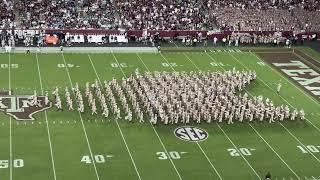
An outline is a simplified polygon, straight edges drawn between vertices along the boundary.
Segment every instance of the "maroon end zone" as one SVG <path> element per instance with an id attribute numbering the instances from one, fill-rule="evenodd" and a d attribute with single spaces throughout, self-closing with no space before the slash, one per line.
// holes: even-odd
<path id="1" fill-rule="evenodd" d="M 265 61 L 270 64 L 283 74 L 290 78 L 294 83 L 298 85 L 317 100 L 320 101 L 320 64 L 313 59 L 307 56 L 303 53 L 299 51 L 293 51 L 295 52 L 290 52 L 264 53 L 254 52 Z"/>

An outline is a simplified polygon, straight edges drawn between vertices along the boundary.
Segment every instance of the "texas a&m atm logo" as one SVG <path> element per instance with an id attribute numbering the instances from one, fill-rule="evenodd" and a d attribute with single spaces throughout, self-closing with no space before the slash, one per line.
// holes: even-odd
<path id="1" fill-rule="evenodd" d="M 17 120 L 34 120 L 33 114 L 43 111 L 47 109 L 51 108 L 52 104 L 51 103 L 45 104 L 45 97 L 43 96 L 37 96 L 37 105 L 34 105 L 32 95 L 12 95 L 11 96 L 9 92 L 1 92 L 0 95 L 0 111 L 1 111 Z"/>

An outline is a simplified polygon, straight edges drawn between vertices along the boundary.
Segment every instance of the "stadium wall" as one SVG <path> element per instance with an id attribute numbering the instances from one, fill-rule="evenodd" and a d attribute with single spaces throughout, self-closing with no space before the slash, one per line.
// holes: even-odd
<path id="1" fill-rule="evenodd" d="M 227 31 L 215 32 L 199 30 L 200 31 L 188 30 L 148 30 L 147 32 L 153 35 L 157 33 L 162 37 L 167 38 L 176 38 L 190 36 L 197 36 L 200 32 L 204 38 L 206 36 L 210 39 L 214 39 L 212 38 L 217 37 L 218 39 L 222 39 L 222 38 L 232 34 L 233 33 L 245 33 L 261 35 L 262 34 L 266 35 L 275 33 L 278 31 Z M 84 30 L 68 29 L 70 30 L 64 29 L 66 30 L 47 29 L 44 33 L 51 34 L 59 34 L 63 33 L 63 34 L 67 33 L 74 34 L 83 34 L 88 35 L 92 34 L 97 35 L 97 34 L 104 35 L 116 35 L 126 33 L 128 37 L 129 36 L 142 37 L 144 31 L 142 30 L 129 30 L 125 31 L 117 30 L 95 30 L 97 29 L 89 30 Z M 318 39 L 320 39 L 320 32 L 304 32 L 296 33 L 296 34 L 292 31 L 283 31 L 281 32 L 283 37 L 289 37 L 295 35 L 300 39 L 300 38 L 304 38 L 307 36 L 311 36 L 315 34 L 317 35 Z"/>
<path id="2" fill-rule="evenodd" d="M 63 52 L 66 53 L 158 53 L 158 52 L 157 48 L 153 47 L 63 47 Z M 43 47 L 39 48 L 35 47 L 14 47 L 16 48 L 12 48 L 11 53 L 26 53 L 29 49 L 30 53 L 60 53 L 62 48 L 58 47 Z M 0 49 L 0 53 L 6 53 L 5 49 Z"/>

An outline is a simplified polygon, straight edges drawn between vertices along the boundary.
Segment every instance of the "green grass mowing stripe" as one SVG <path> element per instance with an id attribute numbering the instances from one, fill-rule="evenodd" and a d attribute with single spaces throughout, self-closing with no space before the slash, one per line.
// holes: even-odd
<path id="1" fill-rule="evenodd" d="M 91 83 L 93 79 L 97 79 L 96 74 L 95 76 L 94 70 L 91 66 L 90 62 L 87 56 L 83 56 L 83 58 L 74 58 L 70 57 L 69 60 L 69 62 L 74 61 L 81 61 L 84 68 L 85 67 L 90 67 L 90 69 L 86 69 L 86 71 L 81 71 L 81 69 L 78 71 L 79 75 L 82 74 L 86 74 L 87 77 L 86 77 Z M 122 129 L 121 132 L 119 129 L 120 127 L 118 123 L 116 121 L 114 128 L 118 129 L 120 133 L 122 139 L 119 141 L 123 141 L 124 143 L 124 137 L 122 133 Z M 87 118 L 92 118 L 92 116 L 90 115 L 86 115 Z M 108 175 L 107 172 L 106 173 L 102 173 L 106 176 Z M 138 178 L 140 178 L 140 175 L 138 174 L 139 175 Z M 93 133 L 93 132 L 94 131 L 90 132 Z M 97 141 L 96 145 L 98 143 Z M 99 150 L 101 148 L 100 146 Z M 124 157 L 126 157 L 125 154 Z M 78 77 L 77 75 L 76 77 Z M 125 143 L 124 145 L 126 145 Z M 92 80 L 89 80 L 90 79 Z M 127 149 L 127 146 L 126 147 Z"/>
<path id="2" fill-rule="evenodd" d="M 228 58 L 223 59 L 226 60 Z M 230 58 L 229 57 L 229 59 L 230 59 Z M 233 59 L 233 61 L 234 61 L 234 60 Z"/>
<path id="3" fill-rule="evenodd" d="M 167 155 L 168 155 L 168 151 L 163 142 L 162 141 L 162 140 L 158 134 L 158 133 L 155 128 L 151 125 L 153 130 L 155 133 L 163 149 Z M 172 158 L 169 155 L 168 157 L 170 162 L 171 162 L 172 165 L 179 179 L 182 180 L 182 178 L 178 170 L 173 162 Z M 125 73 L 124 73 L 123 69 L 120 65 L 118 60 L 116 56 L 113 54 L 114 59 L 116 60 L 119 65 L 121 71 L 122 71 L 124 78 L 127 78 Z"/>
<path id="4" fill-rule="evenodd" d="M 283 159 L 274 149 L 261 135 L 254 127 L 249 124 L 252 129 L 257 133 L 255 134 L 259 134 L 258 135 L 267 145 L 278 157 L 290 170 L 296 177 L 298 177 L 297 175 L 292 169 Z M 193 61 L 189 58 L 188 57 L 188 56 L 186 56 L 190 62 L 191 61 Z M 192 63 L 193 64 L 198 68 L 199 71 L 201 69 L 195 65 L 196 64 Z M 223 67 L 222 69 L 224 69 Z"/>
<path id="5" fill-rule="evenodd" d="M 318 70 L 318 72 L 320 71 L 320 67 L 319 67 L 302 56 L 295 52 L 293 52 L 293 56 L 294 55 L 304 62 L 306 64 L 310 66 L 316 70 Z M 303 51 L 299 51 L 306 55 L 310 57 L 310 58 L 314 60 L 315 59 Z M 316 59 L 315 61 L 317 61 Z"/>
<path id="6" fill-rule="evenodd" d="M 285 90 L 289 91 L 291 92 L 286 94 L 291 94 L 291 97 L 295 97 L 295 101 L 292 101 L 290 97 L 286 97 L 286 96 L 287 95 L 283 94 L 279 97 L 282 99 L 292 107 L 293 107 L 292 104 L 301 106 L 302 105 L 305 107 L 309 107 L 306 109 L 307 115 L 307 121 L 316 129 L 320 132 L 318 121 L 313 120 L 309 118 L 308 114 L 311 115 L 313 115 L 310 113 L 317 113 L 318 111 L 318 107 L 320 104 L 312 98 L 312 97 L 299 87 L 298 87 L 293 83 L 277 71 L 272 67 L 268 65 L 266 66 L 270 67 L 268 68 L 275 72 L 274 76 L 275 76 L 278 78 L 283 79 L 288 82 L 291 86 L 288 85 L 289 88 Z M 259 60 L 262 61 L 264 61 L 254 54 L 251 54 Z M 312 103 L 305 98 L 305 97 L 309 97 L 312 102 Z M 307 96 L 301 96 L 301 93 L 298 92 L 298 90 L 304 94 Z"/>
<path id="7" fill-rule="evenodd" d="M 121 122 L 121 119 L 119 123 L 125 133 L 128 144 L 134 151 L 135 160 L 140 168 L 139 167 L 139 171 L 145 179 L 177 179 L 178 177 L 176 176 L 174 171 L 166 161 L 158 160 L 155 153 L 162 150 L 161 145 L 154 140 L 156 137 L 154 133 L 150 127 L 144 124 L 136 123 L 128 123 L 127 121 Z M 115 78 L 120 79 L 124 76 L 118 66 L 112 65 L 112 63 L 116 62 L 112 56 L 108 56 L 109 62 L 105 63 L 107 67 L 111 67 L 110 71 L 104 71 L 102 68 L 98 69 L 101 65 L 101 59 L 99 60 L 100 56 L 96 56 L 90 55 L 92 60 L 95 65 L 95 69 L 97 69 L 97 74 L 101 77 L 105 78 L 109 78 L 116 74 Z M 132 73 L 136 68 L 140 66 L 135 65 L 133 59 L 136 58 L 135 54 L 126 54 L 120 55 L 120 58 L 117 53 L 117 58 L 120 65 L 123 65 L 123 69 L 129 69 L 123 71 Z M 159 167 L 162 171 L 155 171 L 154 167 Z M 123 58 L 130 59 L 126 61 L 122 61 Z M 151 163 L 154 166 L 150 166 Z"/>
<path id="8" fill-rule="evenodd" d="M 219 128 L 227 138 L 234 147 L 234 148 L 238 150 L 238 148 L 234 143 L 225 132 L 220 126 L 218 123 L 216 123 Z M 260 180 L 261 178 L 256 171 L 252 166 L 242 154 L 240 154 L 243 159 L 245 160 L 248 165 L 253 171 L 257 176 Z M 168 62 L 169 62 L 163 55 L 162 57 Z M 172 67 L 172 68 L 175 72 L 175 68 Z"/>
<path id="9" fill-rule="evenodd" d="M 9 160 L 9 164 L 10 176 L 10 180 L 12 180 L 13 172 L 13 164 L 12 166 L 13 162 L 12 141 L 12 118 L 10 115 L 9 119 L 10 123 L 9 132 L 10 136 L 9 134 L 9 143 L 10 141 L 9 147 L 10 151 Z M 9 61 L 8 65 L 9 64 L 8 68 L 9 76 L 9 88 L 10 92 L 9 92 L 11 96 L 11 87 L 12 89 L 11 84 L 11 56 L 9 52 Z"/>
<path id="10" fill-rule="evenodd" d="M 53 179 L 56 180 L 56 173 L 54 159 L 52 147 L 51 137 L 49 125 L 48 121 L 47 110 L 45 110 L 45 119 L 47 132 L 49 144 L 50 153 L 51 157 L 52 168 L 53 174 Z M 43 97 L 44 93 L 42 81 L 41 73 L 39 63 L 38 55 L 36 53 L 36 59 L 38 70 L 38 74 L 41 91 L 41 94 Z"/>
<path id="11" fill-rule="evenodd" d="M 307 106 L 309 111 L 311 107 L 312 112 L 313 111 L 317 111 L 317 108 L 312 107 L 313 102 L 310 101 L 304 97 L 300 95 L 300 94 L 295 87 L 296 86 L 289 86 L 289 88 L 285 90 L 290 93 L 286 93 L 297 97 L 295 98 L 298 98 L 298 101 L 295 103 L 303 103 L 303 104 L 306 108 Z M 268 91 L 274 92 L 274 91 L 267 83 L 262 80 L 263 77 L 261 77 L 261 79 L 263 83 L 264 86 L 268 86 Z M 294 103 L 286 101 L 286 99 L 281 96 L 283 95 L 279 96 L 282 100 L 283 103 L 283 101 L 293 107 L 292 104 Z M 257 62 L 256 61 L 255 58 L 254 56 L 253 63 Z M 274 74 L 275 77 L 279 75 L 280 74 Z M 311 122 L 312 125 L 312 122 L 308 119 L 308 122 Z M 268 73 L 272 74 L 271 72 Z M 275 78 L 277 79 L 280 77 Z M 244 61 L 242 62 L 247 62 L 245 61 Z M 316 129 L 318 130 L 317 127 Z M 312 120 L 311 118 L 310 120 Z M 297 94 L 294 94 L 295 93 Z M 299 99 L 300 98 L 302 99 Z M 307 116 L 308 118 L 308 115 Z"/>
<path id="12" fill-rule="evenodd" d="M 96 167 L 96 162 L 95 162 L 91 147 L 91 144 L 88 138 L 87 132 L 84 124 L 82 116 L 80 112 L 78 112 L 81 122 L 85 138 L 88 146 L 88 151 L 89 149 L 90 156 L 92 160 L 92 165 L 93 165 L 97 180 L 101 179 L 100 178 Z M 64 62 L 65 68 L 67 72 L 68 77 L 70 84 L 70 85 L 72 89 L 74 88 L 71 77 L 69 71 L 65 58 L 63 52 L 62 54 L 61 53 L 62 57 L 62 58 Z"/>
<path id="13" fill-rule="evenodd" d="M 223 59 L 225 63 L 228 63 L 228 62 L 225 61 L 229 58 L 222 56 L 223 58 L 220 57 L 219 59 Z M 233 65 L 236 66 L 238 65 Z M 231 64 L 232 64 L 233 63 L 231 63 Z M 230 64 L 230 63 L 229 63 L 229 64 Z"/>
<path id="14" fill-rule="evenodd" d="M 320 105 L 318 101 L 314 100 L 313 97 L 312 97 L 305 92 L 305 91 L 298 87 L 293 83 L 277 71 L 272 67 L 270 65 L 266 66 L 273 71 L 278 75 L 277 77 L 281 79 L 283 79 L 293 86 L 297 88 L 293 88 L 293 89 L 297 89 L 298 90 L 304 94 L 311 99 L 314 103 L 314 105 L 318 106 Z M 261 62 L 264 62 L 261 58 L 256 55 L 252 53 L 251 52 L 252 56 L 253 56 Z M 290 99 L 288 98 L 287 100 L 289 101 Z"/>
<path id="15" fill-rule="evenodd" d="M 296 135 L 295 135 L 280 122 L 280 125 L 295 139 L 301 146 L 305 147 L 305 146 L 301 141 L 299 138 L 298 139 Z M 240 61 L 231 54 L 230 54 L 233 59 L 234 60 L 236 61 L 246 68 L 247 68 L 248 65 L 250 68 L 249 62 L 247 65 L 247 67 L 245 64 L 240 62 Z M 272 91 L 274 90 L 264 82 L 263 79 L 259 78 L 259 75 L 258 77 L 258 81 L 259 79 L 262 83 L 263 81 L 264 86 L 266 86 Z M 313 158 L 317 160 L 319 162 L 318 156 L 317 158 L 313 153 L 309 152 Z M 250 61 L 248 61 L 249 60 L 243 62 L 248 62 Z"/>
<path id="16" fill-rule="evenodd" d="M 233 169 L 240 169 L 244 166 L 247 166 L 248 168 L 247 164 L 242 165 L 241 163 L 246 161 L 243 161 L 243 159 L 240 159 L 240 162 L 234 163 L 238 160 L 233 159 L 233 160 L 234 161 L 227 164 L 221 169 L 224 170 L 230 168 Z M 255 174 L 254 177 L 250 176 L 248 177 L 248 175 L 247 170 L 239 171 L 233 174 L 231 173 L 227 173 L 231 171 L 228 171 L 226 170 L 226 173 L 222 175 L 225 177 L 226 176 L 236 177 L 234 176 L 241 177 L 242 172 L 246 172 L 246 173 L 243 178 L 244 178 L 253 178 L 257 176 Z M 221 162 L 225 162 L 228 157 L 222 156 L 220 154 L 214 158 L 216 158 L 216 159 L 221 157 L 222 158 L 221 161 L 217 160 L 217 162 L 220 162 L 220 166 L 224 164 L 224 163 Z M 190 70 L 188 71 L 195 70 L 196 69 L 192 66 L 187 66 L 188 63 L 182 63 L 185 65 L 185 69 Z M 183 54 L 177 55 L 178 54 L 173 54 L 171 59 L 175 59 L 174 60 L 178 59 L 176 56 L 184 57 L 181 55 Z M 185 61 L 182 59 L 179 60 L 180 63 L 178 63 L 175 61 L 173 61 L 177 63 L 176 64 L 181 64 L 181 61 Z M 229 143 L 225 149 L 225 150 L 230 147 L 230 145 Z M 202 64 L 201 59 L 202 58 L 197 58 Z M 212 132 L 219 131 L 221 132 L 221 130 L 217 129 L 216 130 Z M 216 148 L 220 146 L 213 146 L 216 147 L 211 149 L 218 149 Z M 233 165 L 237 165 L 236 167 L 232 168 Z M 216 141 L 212 140 L 211 143 L 216 142 Z M 226 138 L 223 134 L 223 138 L 225 139 Z M 211 128 L 215 128 L 214 126 Z M 167 55 L 166 53 L 165 55 Z M 164 61 L 163 59 L 162 61 Z M 216 68 L 215 66 L 214 68 Z M 222 141 L 224 141 L 223 139 Z M 220 147 L 221 149 L 221 146 Z"/>
<path id="17" fill-rule="evenodd" d="M 307 48 L 301 48 L 300 50 L 304 52 L 304 54 L 305 54 L 313 59 L 317 61 L 320 61 L 320 53 L 309 47 L 305 47 Z"/>
<path id="18" fill-rule="evenodd" d="M 263 70 L 264 77 L 263 76 L 259 76 L 263 78 L 265 77 L 272 78 L 270 79 L 275 79 L 274 76 L 273 78 L 271 74 L 273 73 L 269 74 L 266 73 L 269 73 L 265 71 L 265 68 L 262 68 L 258 66 L 255 67 L 260 68 Z M 248 57 L 244 56 L 242 56 L 244 57 L 239 60 L 241 60 L 245 63 L 246 62 L 250 62 L 254 64 L 254 65 L 249 68 L 253 68 L 255 64 L 253 63 L 256 63 L 254 59 L 248 60 Z M 266 89 L 268 92 L 267 93 L 271 94 L 273 96 L 279 97 L 278 96 L 277 94 L 276 96 L 274 92 L 270 92 L 269 90 L 270 89 L 263 88 Z M 260 73 L 258 70 L 257 72 L 260 74 Z M 276 102 L 280 100 L 276 99 L 277 100 Z M 263 86 L 265 86 L 264 83 Z M 293 88 L 292 88 L 293 90 L 295 89 Z M 270 95 L 269 96 L 267 97 L 270 97 Z M 262 72 L 261 73 L 262 75 Z"/>
<path id="19" fill-rule="evenodd" d="M 139 179 L 141 180 L 141 177 L 136 165 L 134 160 L 131 154 L 131 152 L 127 144 L 126 140 L 120 127 L 117 121 L 116 122 L 118 127 L 124 142 L 128 152 L 131 160 L 133 164 L 135 170 Z M 89 54 L 88 53 L 88 57 L 92 66 L 91 66 L 93 69 L 95 73 L 96 77 L 97 77 L 101 87 L 103 87 L 103 85 L 100 79 L 99 75 L 98 75 L 94 65 Z M 121 69 L 122 69 L 119 63 L 118 64 L 120 68 Z M 116 59 L 114 55 L 113 53 L 114 58 Z"/>
<path id="20" fill-rule="evenodd" d="M 0 120 L 1 118 L 0 125 L 0 145 L 3 147 L 0 153 L 0 158 L 2 162 L 3 160 L 3 164 L 8 164 L 6 165 L 2 165 L 2 167 L 0 170 L 0 177 L 4 179 L 11 179 L 12 177 L 12 158 L 11 153 L 12 155 L 12 146 L 11 142 L 12 134 L 12 122 L 11 118 L 6 115 L 2 112 L 1 111 Z M 1 63 L 0 70 L 0 91 L 4 91 L 9 89 L 9 83 L 11 84 L 9 81 L 9 66 L 12 62 L 9 62 L 10 54 L 0 54 L 0 65 Z M 4 162 L 7 161 L 7 163 Z"/>
<path id="21" fill-rule="evenodd" d="M 208 157 L 203 150 L 201 146 L 197 143 L 196 144 L 200 150 L 203 154 L 206 159 L 209 163 L 209 165 L 213 168 L 214 172 L 217 177 L 214 178 L 217 178 L 222 179 L 221 175 L 219 174 L 214 166 Z M 150 70 L 144 62 L 139 54 L 137 54 L 138 60 L 139 60 L 138 63 L 140 63 L 140 67 L 142 64 L 142 69 L 143 67 L 147 70 L 145 71 L 151 72 Z M 207 178 L 208 180 L 208 177 L 197 177 L 200 178 Z M 168 64 L 170 63 L 168 62 L 167 62 Z M 199 164 L 201 163 L 196 163 Z M 167 66 L 166 64 L 165 66 Z M 195 171 L 197 171 L 196 169 Z M 210 169 L 209 170 L 210 172 Z"/>
<path id="22" fill-rule="evenodd" d="M 28 130 L 21 128 L 21 126 L 18 127 L 14 118 L 12 120 L 12 144 L 14 152 L 12 158 L 13 162 L 13 166 L 16 166 L 14 162 L 18 160 L 14 159 L 22 159 L 24 163 L 24 167 L 17 168 L 13 167 L 14 170 L 12 176 L 13 179 L 23 179 L 27 176 L 30 177 L 29 173 L 32 168 L 43 169 L 39 173 L 35 173 L 31 175 L 31 179 L 41 179 L 48 176 L 48 172 L 47 168 L 50 169 L 47 165 L 46 161 L 49 157 L 47 151 L 42 151 L 48 148 L 44 146 L 42 137 L 44 132 L 43 130 L 33 126 Z M 32 70 L 31 66 L 36 64 L 32 60 L 32 56 L 28 57 L 24 57 L 23 55 L 13 54 L 11 58 L 11 64 L 19 64 L 19 67 L 13 68 L 11 70 L 11 79 L 12 89 L 15 89 L 15 87 L 20 86 L 26 82 L 32 82 L 35 77 Z M 25 93 L 21 90 L 19 91 L 13 91 L 13 95 L 24 95 Z M 31 137 L 28 141 L 32 144 L 26 143 L 26 137 Z M 25 75 L 24 79 L 16 76 L 21 76 L 21 73 Z M 23 66 L 26 64 L 33 64 L 29 66 Z M 39 156 L 33 156 L 35 152 Z M 22 58 L 25 61 L 21 61 Z M 33 122 L 27 122 L 31 124 Z"/>
<path id="23" fill-rule="evenodd" d="M 148 68 L 147 64 L 156 64 L 153 62 L 154 60 L 154 58 L 150 56 L 147 56 L 148 58 L 142 55 L 137 55 L 142 64 L 147 70 L 147 71 L 151 71 L 152 69 Z M 161 60 L 157 62 L 158 66 L 159 67 L 153 70 L 155 70 L 160 71 L 158 70 L 164 69 L 162 70 L 172 69 L 171 65 L 170 65 L 171 63 L 167 61 L 163 61 L 163 59 L 161 59 L 161 56 L 159 57 L 159 55 L 153 55 L 158 57 L 157 59 L 160 58 L 160 59 Z M 195 153 L 201 155 L 199 156 L 204 156 L 204 158 L 207 158 L 202 154 L 201 153 L 201 146 L 198 150 L 199 146 L 197 144 L 198 148 L 194 148 L 192 144 L 193 149 L 195 150 L 192 150 L 197 152 Z M 185 167 L 180 167 L 183 165 L 179 165 L 180 169 L 183 171 L 185 170 Z M 209 166 L 208 172 L 212 170 L 215 175 L 215 173 Z M 192 67 L 191 69 L 184 66 L 185 70 L 186 69 L 192 70 Z M 215 178 L 220 178 L 220 175 L 218 174 L 216 174 L 217 177 Z M 186 149 L 190 149 L 186 144 L 185 150 Z M 169 146 L 170 146 L 171 143 L 165 143 Z M 176 139 L 177 138 L 173 137 L 174 138 L 173 140 L 176 141 Z M 148 61 L 153 61 L 151 62 L 153 63 L 148 63 Z M 172 128 L 170 135 L 173 131 L 173 129 Z M 193 162 L 199 165 L 200 163 Z M 166 142 L 166 140 L 169 138 L 164 138 Z M 172 136 L 170 136 L 170 140 L 171 139 L 172 139 Z M 211 166 L 210 163 L 207 165 Z M 203 160 L 207 161 L 207 159 L 205 159 Z M 193 169 L 196 171 L 199 171 L 195 169 Z M 182 65 L 181 62 L 180 65 Z M 164 62 L 165 64 L 162 63 Z M 175 63 L 178 64 L 180 63 Z M 191 163 L 186 163 L 189 164 Z M 194 177 L 189 177 L 192 178 Z M 160 67 L 161 69 L 159 69 Z M 167 126 L 166 128 L 168 128 Z M 194 153 L 193 155 L 195 155 Z M 186 174 L 185 172 L 184 174 Z M 201 177 L 200 175 L 199 177 Z M 205 178 L 204 176 L 203 178 Z M 149 60 L 146 60 L 147 59 Z M 145 61 L 147 62 L 144 62 Z"/>
<path id="24" fill-rule="evenodd" d="M 88 155 L 88 148 L 86 143 L 82 136 L 83 132 L 79 122 L 79 117 L 77 113 L 64 111 L 62 112 L 57 112 L 53 109 L 50 111 L 48 111 L 48 116 L 50 120 L 51 126 L 52 141 L 54 145 L 53 147 L 53 151 L 56 152 L 55 158 L 57 178 L 66 179 L 74 178 L 82 180 L 85 179 L 95 179 L 94 172 L 92 165 L 86 165 L 80 162 L 83 155 Z M 60 91 L 63 91 L 65 87 L 69 85 L 66 80 L 66 69 L 62 66 L 58 67 L 58 64 L 61 64 L 62 59 L 56 58 L 57 55 L 39 54 L 39 62 L 41 69 L 43 82 L 43 86 L 48 88 L 50 95 L 54 86 L 60 87 Z M 62 122 L 68 121 L 77 123 L 64 125 L 59 125 L 58 122 Z"/>
<path id="25" fill-rule="evenodd" d="M 25 63 L 28 62 L 33 62 L 34 60 L 34 55 L 32 54 L 28 55 L 22 54 L 12 54 L 11 57 L 13 61 L 11 62 L 12 66 L 11 69 L 11 73 L 15 75 L 11 77 L 11 83 L 16 85 L 12 86 L 13 92 L 15 94 L 22 94 L 20 93 L 29 94 L 33 94 L 33 91 L 36 90 L 39 92 L 41 88 L 40 87 L 38 80 L 38 79 L 34 77 L 38 77 L 37 68 L 36 64 L 32 63 Z"/>

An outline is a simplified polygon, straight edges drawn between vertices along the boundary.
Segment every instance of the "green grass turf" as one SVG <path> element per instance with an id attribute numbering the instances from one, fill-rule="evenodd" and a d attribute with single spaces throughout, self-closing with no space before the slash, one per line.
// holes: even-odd
<path id="1" fill-rule="evenodd" d="M 55 86 L 63 88 L 77 82 L 83 86 L 88 81 L 93 81 L 99 77 L 102 80 L 120 79 L 133 73 L 137 67 L 140 72 L 149 71 L 222 71 L 235 67 L 240 70 L 256 70 L 259 79 L 245 89 L 252 95 L 262 95 L 271 99 L 278 105 L 289 103 L 294 107 L 305 108 L 309 122 L 257 123 L 237 123 L 233 125 L 221 124 L 208 124 L 194 125 L 205 129 L 209 134 L 209 138 L 203 142 L 193 143 L 182 141 L 176 138 L 173 133 L 177 125 L 167 126 L 160 125 L 153 128 L 149 123 L 130 123 L 119 119 L 118 124 L 112 119 L 103 119 L 100 115 L 92 116 L 88 113 L 82 114 L 81 119 L 77 112 L 64 111 L 59 113 L 53 108 L 47 111 L 47 120 L 44 112 L 35 115 L 36 120 L 32 122 L 19 122 L 12 119 L 0 112 L 0 160 L 9 160 L 12 152 L 12 159 L 24 159 L 24 166 L 19 168 L 0 168 L 0 179 L 15 180 L 23 180 L 27 179 L 38 180 L 65 180 L 69 179 L 86 180 L 105 180 L 109 179 L 130 180 L 182 180 L 206 180 L 219 178 L 228 180 L 239 179 L 261 179 L 269 170 L 275 179 L 291 179 L 320 178 L 320 152 L 303 153 L 296 146 L 311 145 L 316 146 L 320 151 L 320 119 L 319 102 L 312 99 L 274 70 L 271 66 L 258 64 L 261 60 L 251 53 L 202 53 L 188 53 L 138 54 L 70 54 L 29 54 L 10 54 L 10 64 L 18 64 L 19 68 L 0 68 L 0 88 L 9 89 L 9 83 L 15 94 L 32 94 L 35 88 L 40 95 L 41 91 L 40 77 L 41 77 L 43 90 L 51 93 Z M 95 155 L 114 155 L 104 163 L 87 164 L 81 161 L 82 157 L 90 154 Z M 181 159 L 160 160 L 156 153 L 165 151 L 188 152 L 181 155 Z M 251 151 L 252 155 L 231 156 L 229 152 L 236 148 L 256 149 Z M 281 80 L 283 84 L 281 98 L 274 92 L 276 85 Z M 9 54 L 0 54 L 0 64 L 9 64 Z M 58 64 L 66 63 L 75 66 L 67 68 L 58 68 Z M 224 66 L 216 66 L 219 62 Z M 124 67 L 111 67 L 116 65 Z M 52 155 L 50 148 L 52 144 Z"/>
<path id="2" fill-rule="evenodd" d="M 302 51 L 310 57 L 314 59 L 315 60 L 316 60 L 320 61 L 320 53 L 317 51 L 309 47 L 303 47 L 305 48 L 300 48 L 301 52 Z"/>

